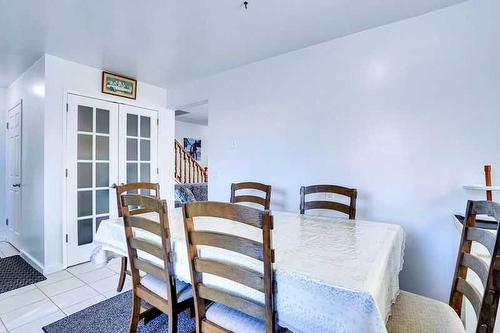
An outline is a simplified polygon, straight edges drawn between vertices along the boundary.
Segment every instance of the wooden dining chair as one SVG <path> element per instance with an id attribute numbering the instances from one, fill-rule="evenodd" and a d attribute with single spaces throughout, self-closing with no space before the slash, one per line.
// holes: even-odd
<path id="1" fill-rule="evenodd" d="M 160 197 L 160 189 L 158 183 L 150 183 L 143 182 L 139 183 L 129 183 L 127 184 L 113 185 L 114 189 L 115 187 L 118 213 L 119 218 L 123 216 L 121 197 L 123 193 L 140 193 L 144 194 L 145 191 L 147 191 L 146 193 L 153 196 L 157 199 L 161 198 Z M 121 260 L 120 274 L 117 289 L 118 292 L 122 291 L 127 274 L 127 257 L 122 257 Z M 141 210 L 134 213 L 137 214 L 141 214 Z M 155 192 L 152 195 L 151 192 Z"/>
<path id="2" fill-rule="evenodd" d="M 185 204 L 184 209 L 185 230 L 189 256 L 195 304 L 196 320 L 196 331 L 209 333 L 214 332 L 276 332 L 277 328 L 275 319 L 274 298 L 274 287 L 275 283 L 273 271 L 274 252 L 271 248 L 271 231 L 273 227 L 273 218 L 270 212 L 228 203 L 212 202 L 195 202 Z M 248 239 L 231 233 L 227 230 L 220 232 L 198 230 L 194 220 L 198 217 L 208 217 L 228 219 L 248 226 L 262 234 L 262 242 Z M 199 246 L 217 248 L 245 255 L 259 261 L 262 266 L 262 273 L 226 260 L 209 259 L 198 252 Z M 263 294 L 264 304 L 241 296 L 233 292 L 205 284 L 204 279 L 205 274 L 213 275 L 236 282 Z"/>
<path id="3" fill-rule="evenodd" d="M 337 211 L 348 215 L 350 219 L 355 219 L 356 213 L 356 208 L 357 190 L 355 189 L 334 185 L 312 185 L 310 186 L 302 186 L 300 190 L 300 213 L 305 215 L 305 211 L 313 209 L 325 209 Z M 306 201 L 306 195 L 317 193 L 330 193 L 349 197 L 349 205 L 332 201 Z"/>
<path id="4" fill-rule="evenodd" d="M 242 182 L 231 184 L 231 194 L 230 203 L 253 203 L 257 204 L 262 205 L 265 210 L 269 210 L 270 208 L 271 190 L 271 186 L 260 183 L 254 182 Z M 265 193 L 264 197 L 253 195 L 236 195 L 237 190 L 255 190 L 260 191 Z"/>
<path id="5" fill-rule="evenodd" d="M 177 315 L 184 310 L 192 308 L 193 304 L 191 285 L 177 280 L 174 277 L 171 246 L 166 201 L 147 196 L 135 194 L 126 194 L 121 196 L 121 200 L 130 266 L 132 278 L 133 302 L 129 332 L 136 332 L 139 320 L 144 316 L 141 310 L 141 299 L 168 316 L 168 329 L 170 333 L 177 332 Z M 141 216 L 137 216 L 137 210 L 146 213 L 153 212 L 158 214 L 160 223 Z M 153 239 L 158 238 L 157 242 L 151 240 L 144 233 L 150 233 Z M 138 251 L 141 251 L 141 257 L 138 256 Z M 141 276 L 140 271 L 147 274 Z M 143 234 L 139 235 L 138 231 Z"/>
<path id="6" fill-rule="evenodd" d="M 389 333 L 440 332 L 466 332 L 460 317 L 462 313 L 463 295 L 467 298 L 472 305 L 477 318 L 476 333 L 493 333 L 497 311 L 500 292 L 500 236 L 498 226 L 496 235 L 489 231 L 475 227 L 476 215 L 489 215 L 500 223 L 500 204 L 489 201 L 468 201 L 457 259 L 449 303 L 447 304 L 428 298 L 402 291 L 398 297 L 392 309 L 392 314 L 387 324 Z M 483 259 L 471 253 L 472 242 L 480 243 L 487 248 L 491 256 L 489 264 Z M 474 271 L 481 281 L 484 288 L 482 293 L 472 284 L 466 280 L 468 270 Z"/>

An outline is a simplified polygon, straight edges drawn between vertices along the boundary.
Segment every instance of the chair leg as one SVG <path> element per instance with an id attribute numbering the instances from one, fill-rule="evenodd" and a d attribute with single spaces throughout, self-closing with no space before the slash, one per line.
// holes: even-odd
<path id="1" fill-rule="evenodd" d="M 127 268 L 127 257 L 122 257 L 121 259 L 121 263 L 120 274 L 117 288 L 117 292 L 121 292 L 123 289 L 127 273 L 126 274 Z"/>
<path id="2" fill-rule="evenodd" d="M 129 329 L 129 333 L 136 333 L 138 325 L 140 319 L 141 301 L 141 300 L 138 296 L 137 298 L 134 294 L 133 298 L 133 302 L 132 311 Z"/>
<path id="3" fill-rule="evenodd" d="M 147 324 L 158 317 L 164 313 L 158 309 L 154 307 L 151 308 L 141 313 L 141 318 L 144 318 L 144 322 L 145 326 Z"/>
<path id="4" fill-rule="evenodd" d="M 194 318 L 196 314 L 195 311 L 194 304 L 195 303 L 191 304 L 187 310 L 187 313 L 190 318 Z"/>
<path id="5" fill-rule="evenodd" d="M 168 333 L 177 333 L 177 315 L 174 310 L 173 312 L 170 313 L 168 320 Z"/>

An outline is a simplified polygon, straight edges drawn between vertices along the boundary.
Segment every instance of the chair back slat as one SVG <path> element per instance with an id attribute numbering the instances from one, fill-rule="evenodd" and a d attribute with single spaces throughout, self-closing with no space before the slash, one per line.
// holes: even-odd
<path id="1" fill-rule="evenodd" d="M 158 245 L 145 240 L 137 239 L 131 239 L 130 242 L 131 247 L 135 249 L 143 251 L 158 258 L 159 259 L 163 260 L 164 256 L 162 248 L 158 246 Z"/>
<path id="2" fill-rule="evenodd" d="M 140 285 L 136 287 L 136 294 L 142 299 L 147 299 L 148 304 L 149 304 L 153 306 L 157 309 L 165 313 L 169 313 L 170 311 L 168 302 L 165 302 L 165 300 L 157 295 L 147 288 L 143 286 Z"/>
<path id="3" fill-rule="evenodd" d="M 486 247 L 490 254 L 490 255 L 493 254 L 494 248 L 495 248 L 496 238 L 494 234 L 489 231 L 482 229 L 481 229 L 474 227 L 469 227 L 468 229 L 467 236 L 467 240 L 472 241 L 478 242 L 479 243 Z"/>
<path id="4" fill-rule="evenodd" d="M 500 219 L 500 204 L 495 202 L 489 201 L 473 201 L 473 205 L 469 208 L 471 209 L 470 214 L 473 215 L 485 215 L 489 216 L 493 218 L 497 221 Z"/>
<path id="5" fill-rule="evenodd" d="M 459 292 L 466 296 L 472 305 L 476 314 L 476 316 L 478 316 L 480 311 L 482 298 L 481 293 L 478 289 L 469 282 L 461 278 L 458 278 L 456 289 Z"/>
<path id="6" fill-rule="evenodd" d="M 157 199 L 152 197 L 136 194 L 128 194 L 122 196 L 122 203 L 123 207 L 131 206 L 140 207 L 140 209 L 144 210 L 144 213 L 149 212 L 158 212 L 161 208 L 158 206 L 162 203 Z"/>
<path id="7" fill-rule="evenodd" d="M 262 205 L 265 210 L 269 210 L 270 208 L 271 190 L 271 186 L 265 184 L 254 182 L 243 182 L 239 183 L 235 183 L 231 184 L 231 194 L 230 203 L 253 203 L 257 204 Z M 236 195 L 237 190 L 254 190 L 264 192 L 264 198 L 256 195 Z"/>
<path id="8" fill-rule="evenodd" d="M 473 270 L 478 276 L 480 279 L 482 283 L 483 287 L 486 287 L 489 271 L 489 268 L 485 261 L 476 256 L 466 253 L 464 253 L 461 264 L 466 267 Z"/>
<path id="9" fill-rule="evenodd" d="M 146 218 L 138 216 L 129 216 L 127 220 L 127 222 L 130 227 L 142 229 L 147 231 L 158 236 L 161 236 L 161 225 L 157 222 L 152 221 Z"/>
<path id="10" fill-rule="evenodd" d="M 309 186 L 302 186 L 300 190 L 300 213 L 304 215 L 307 210 L 316 209 L 327 209 L 337 211 L 345 214 L 349 216 L 349 219 L 355 219 L 356 213 L 356 208 L 357 190 L 355 189 L 334 185 L 313 185 Z M 313 201 L 306 201 L 306 196 L 314 193 L 331 193 L 349 197 L 349 205 L 332 201 L 321 201 L 317 200 Z"/>
<path id="11" fill-rule="evenodd" d="M 236 205 L 220 202 L 211 202 L 208 207 L 204 202 L 194 202 L 184 206 L 185 208 L 186 218 L 202 217 L 211 217 L 222 218 L 252 226 L 258 228 L 262 228 L 263 217 L 265 212 L 254 208 Z"/>
<path id="12" fill-rule="evenodd" d="M 197 202 L 185 204 L 183 209 L 186 235 L 195 303 L 197 332 L 220 332 L 220 327 L 206 319 L 206 309 L 212 302 L 216 302 L 266 322 L 266 333 L 276 333 L 276 324 L 274 308 L 274 286 L 275 282 L 272 266 L 274 256 L 271 247 L 271 232 L 273 225 L 273 218 L 269 211 L 263 211 L 240 205 L 216 202 Z M 227 233 L 230 228 L 223 233 L 214 231 L 196 230 L 196 217 L 213 217 L 226 219 L 242 223 L 253 228 L 261 229 L 262 237 L 261 242 L 243 237 L 236 234 Z M 264 294 L 264 303 L 257 302 L 224 290 L 222 285 L 218 289 L 211 281 L 210 286 L 204 285 L 203 278 L 207 275 L 220 277 L 222 281 L 228 280 L 242 285 Z M 237 264 L 237 256 L 231 263 L 230 254 L 222 260 L 211 257 L 209 248 L 219 248 L 256 259 L 262 267 L 262 272 Z M 219 221 L 215 220 L 213 226 L 217 226 Z M 203 245 L 203 251 L 198 250 Z M 209 254 L 204 257 L 205 253 Z"/>
<path id="13" fill-rule="evenodd" d="M 478 321 L 477 320 L 476 332 L 493 333 L 495 324 L 500 294 L 500 265 L 497 265 L 499 255 L 500 241 L 500 204 L 489 201 L 468 201 L 465 215 L 464 224 L 462 232 L 453 282 L 449 302 L 449 304 L 460 317 L 462 313 L 463 295 L 469 300 L 475 311 Z M 497 231 L 496 236 L 490 232 L 476 227 L 476 215 L 487 215 L 493 217 L 497 222 Z M 491 255 L 491 259 L 488 266 L 482 260 L 471 253 L 472 241 L 482 244 L 487 248 Z M 480 291 L 469 282 L 467 280 L 468 269 L 472 269 L 480 278 L 484 287 L 484 293 Z"/>
<path id="14" fill-rule="evenodd" d="M 254 182 L 242 182 L 238 183 L 233 183 L 232 186 L 233 186 L 235 190 L 252 189 L 259 190 L 263 192 L 266 192 L 270 186 L 262 183 Z"/>
<path id="15" fill-rule="evenodd" d="M 123 214 L 122 194 L 130 192 L 130 194 L 135 193 L 146 190 L 149 191 L 154 191 L 153 197 L 159 200 L 160 196 L 160 187 L 158 183 L 137 182 L 139 183 L 130 183 L 126 184 L 114 185 L 117 200 L 118 216 L 121 217 L 125 214 Z M 135 209 L 129 211 L 129 215 L 133 215 L 142 214 L 146 212 L 141 209 Z"/>
<path id="16" fill-rule="evenodd" d="M 135 266 L 137 270 L 142 271 L 146 273 L 151 274 L 160 279 L 163 281 L 168 282 L 168 278 L 166 272 L 157 266 L 146 261 L 141 259 L 136 258 L 132 261 Z"/>
<path id="17" fill-rule="evenodd" d="M 352 195 L 352 191 L 353 189 L 340 186 L 336 185 L 312 185 L 310 186 L 306 186 L 304 190 L 305 195 L 317 193 L 328 193 L 337 194 L 349 197 L 353 196 Z"/>
<path id="18" fill-rule="evenodd" d="M 261 273 L 242 266 L 233 265 L 213 260 L 198 258 L 194 259 L 194 265 L 197 271 L 202 273 L 206 273 L 219 276 L 228 279 L 257 290 L 261 292 L 265 292 L 263 280 L 265 276 Z"/>
<path id="19" fill-rule="evenodd" d="M 316 209 L 328 209 L 338 211 L 346 214 L 349 215 L 350 210 L 350 206 L 340 203 L 328 201 L 310 201 L 305 203 L 305 210 Z"/>
<path id="20" fill-rule="evenodd" d="M 232 235 L 228 234 L 209 231 L 194 231 L 190 233 L 191 240 L 194 245 L 202 245 L 221 248 L 227 250 L 239 253 L 261 261 L 264 259 L 264 254 L 262 244 L 256 241 L 242 237 Z"/>
<path id="21" fill-rule="evenodd" d="M 225 305 L 231 308 L 247 314 L 250 316 L 265 321 L 265 311 L 264 306 L 253 301 L 242 297 L 230 294 L 221 290 L 209 287 L 203 284 L 198 284 L 197 289 L 198 293 L 201 298 Z"/>
<path id="22" fill-rule="evenodd" d="M 240 203 L 249 202 L 258 204 L 264 206 L 266 205 L 266 203 L 265 199 L 260 197 L 249 195 L 241 195 L 239 196 L 235 196 L 233 202 L 234 203 Z"/>

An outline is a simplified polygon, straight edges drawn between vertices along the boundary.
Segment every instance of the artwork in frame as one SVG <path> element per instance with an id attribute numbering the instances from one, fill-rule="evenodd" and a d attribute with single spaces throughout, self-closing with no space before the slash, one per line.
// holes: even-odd
<path id="1" fill-rule="evenodd" d="M 184 149 L 192 156 L 194 160 L 198 161 L 201 160 L 201 141 L 200 139 L 188 138 L 184 138 Z"/>
<path id="2" fill-rule="evenodd" d="M 102 93 L 104 93 L 118 96 L 132 99 L 136 99 L 137 89 L 137 81 L 134 79 L 125 77 L 107 72 L 102 72 Z"/>

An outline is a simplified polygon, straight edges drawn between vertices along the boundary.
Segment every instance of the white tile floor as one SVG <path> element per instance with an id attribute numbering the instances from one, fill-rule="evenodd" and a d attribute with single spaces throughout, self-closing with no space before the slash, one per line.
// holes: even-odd
<path id="1" fill-rule="evenodd" d="M 60 272 L 48 275 L 45 281 L 14 290 L 0 295 L 0 333 L 21 333 L 42 332 L 41 327 L 109 298 L 117 295 L 116 288 L 120 264 L 120 260 L 114 260 L 102 269 L 91 263 L 87 263 L 72 267 Z M 20 254 L 17 250 L 8 243 L 0 241 L 0 258 Z M 130 280 L 126 280 L 124 291 L 130 290 L 131 286 Z"/>

